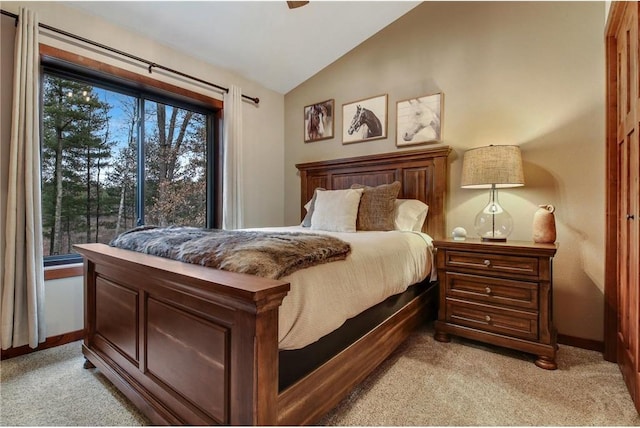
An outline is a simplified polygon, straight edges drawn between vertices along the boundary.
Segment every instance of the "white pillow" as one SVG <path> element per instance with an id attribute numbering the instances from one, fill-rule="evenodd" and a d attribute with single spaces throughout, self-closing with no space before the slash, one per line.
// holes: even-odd
<path id="1" fill-rule="evenodd" d="M 311 219 L 314 211 L 316 194 L 318 190 L 327 190 L 319 187 L 314 190 L 314 192 L 313 196 L 304 206 L 307 212 L 301 224 L 302 227 L 310 227 L 311 225 Z"/>
<path id="2" fill-rule="evenodd" d="M 395 217 L 394 222 L 396 230 L 407 231 L 421 231 L 428 212 L 428 205 L 416 199 L 396 199 L 395 204 Z"/>
<path id="3" fill-rule="evenodd" d="M 355 232 L 359 203 L 364 189 L 324 190 L 317 189 L 314 210 L 311 219 L 311 230 L 320 230 L 342 232 Z"/>

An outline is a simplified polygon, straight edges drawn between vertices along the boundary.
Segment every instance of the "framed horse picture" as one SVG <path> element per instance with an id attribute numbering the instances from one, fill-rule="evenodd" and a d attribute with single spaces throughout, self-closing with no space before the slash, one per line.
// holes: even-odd
<path id="1" fill-rule="evenodd" d="M 342 140 L 344 144 L 387 138 L 387 103 L 388 95 L 382 95 L 345 104 L 342 105 L 343 115 L 343 121 Z"/>
<path id="2" fill-rule="evenodd" d="M 443 92 L 396 102 L 397 104 L 397 122 L 396 145 L 398 147 L 418 144 L 442 142 L 442 127 L 444 96 Z"/>
<path id="3" fill-rule="evenodd" d="M 305 143 L 334 138 L 334 99 L 329 100 L 307 106 L 304 107 L 304 139 Z"/>

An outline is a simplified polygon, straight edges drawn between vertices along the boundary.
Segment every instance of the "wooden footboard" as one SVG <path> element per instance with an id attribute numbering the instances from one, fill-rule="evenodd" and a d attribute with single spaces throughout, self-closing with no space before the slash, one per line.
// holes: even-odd
<path id="1" fill-rule="evenodd" d="M 77 245 L 77 250 L 85 257 L 85 335 L 83 349 L 85 357 L 99 369 L 156 424 L 233 425 L 273 425 L 277 423 L 278 378 L 277 374 L 278 342 L 278 308 L 289 289 L 288 283 L 246 275 L 231 273 L 113 248 L 100 244 Z"/>
<path id="2" fill-rule="evenodd" d="M 288 283 L 246 275 L 232 273 L 114 248 L 101 244 L 83 244 L 75 247 L 84 256 L 85 297 L 85 333 L 83 351 L 88 361 L 99 368 L 154 424 L 235 425 L 294 425 L 314 423 L 341 400 L 399 345 L 422 320 L 436 316 L 437 286 L 430 287 L 381 324 L 321 366 L 283 391 L 278 392 L 278 309 L 290 288 Z M 310 199 L 316 186 L 332 189 L 348 188 L 355 183 L 375 185 L 401 181 L 402 186 L 399 197 L 420 199 L 430 207 L 424 230 L 436 239 L 444 235 L 444 209 L 448 146 L 432 149 L 390 153 L 297 165 L 301 178 L 301 205 Z"/>

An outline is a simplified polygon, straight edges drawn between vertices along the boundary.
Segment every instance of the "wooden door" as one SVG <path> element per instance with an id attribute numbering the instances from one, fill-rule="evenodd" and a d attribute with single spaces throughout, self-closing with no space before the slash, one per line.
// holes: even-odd
<path id="1" fill-rule="evenodd" d="M 638 14 L 639 2 L 617 2 L 612 4 L 607 30 L 607 93 L 608 97 L 607 126 L 607 181 L 607 270 L 605 328 L 605 358 L 618 362 L 624 378 L 638 411 L 640 411 L 640 348 L 639 344 L 640 324 L 640 272 L 639 268 L 640 260 L 639 216 L 640 212 L 640 155 L 639 142 L 640 126 L 639 119 L 640 93 Z"/>

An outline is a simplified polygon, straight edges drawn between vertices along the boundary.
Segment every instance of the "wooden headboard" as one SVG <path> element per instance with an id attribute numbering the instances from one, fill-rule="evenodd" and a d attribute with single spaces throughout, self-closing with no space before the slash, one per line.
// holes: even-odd
<path id="1" fill-rule="evenodd" d="M 447 185 L 447 157 L 451 150 L 447 145 L 431 149 L 404 151 L 332 160 L 296 164 L 301 176 L 301 219 L 305 214 L 304 204 L 312 198 L 315 188 L 320 187 L 330 190 L 345 189 L 356 183 L 373 186 L 400 181 L 402 185 L 398 198 L 405 199 L 417 199 L 426 203 L 429 207 L 427 218 L 422 230 L 437 239 L 445 237 L 445 196 Z"/>

